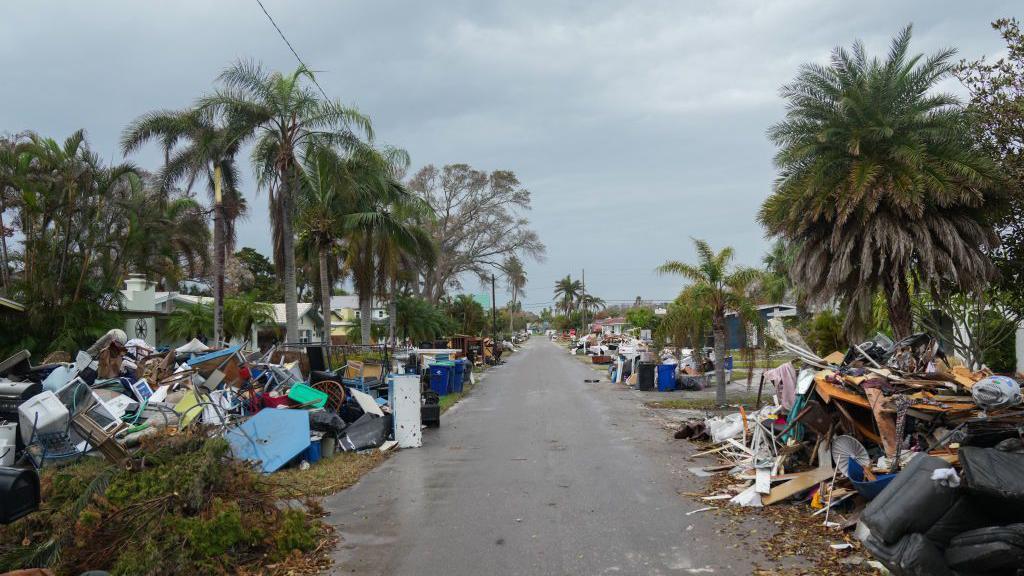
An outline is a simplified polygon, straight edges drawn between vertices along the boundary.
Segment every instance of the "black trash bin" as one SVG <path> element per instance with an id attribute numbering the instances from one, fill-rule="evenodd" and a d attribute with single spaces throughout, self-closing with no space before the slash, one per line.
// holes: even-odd
<path id="1" fill-rule="evenodd" d="M 638 389 L 644 391 L 650 391 L 655 389 L 655 374 L 656 364 L 652 362 L 641 362 L 639 366 L 638 385 Z"/>

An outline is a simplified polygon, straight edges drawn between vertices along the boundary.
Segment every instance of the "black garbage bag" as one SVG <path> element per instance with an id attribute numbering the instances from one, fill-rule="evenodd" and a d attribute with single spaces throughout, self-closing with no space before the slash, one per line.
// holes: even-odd
<path id="1" fill-rule="evenodd" d="M 392 419 L 390 415 L 380 417 L 369 414 L 365 414 L 355 422 L 349 425 L 344 434 L 339 438 L 337 446 L 344 451 L 357 451 L 380 446 L 385 442 L 392 429 Z"/>
<path id="2" fill-rule="evenodd" d="M 1024 454 L 1002 451 L 992 448 L 962 447 L 958 453 L 963 471 L 963 485 L 969 492 L 1011 501 L 1008 505 L 1024 505 Z"/>
<path id="3" fill-rule="evenodd" d="M 353 403 L 344 403 L 338 411 L 338 415 L 344 420 L 344 422 L 350 425 L 355 422 L 364 415 L 363 410 L 357 405 Z"/>
<path id="4" fill-rule="evenodd" d="M 896 543 L 907 534 L 925 532 L 951 508 L 957 497 L 957 490 L 930 479 L 934 470 L 951 467 L 946 461 L 932 456 L 920 455 L 911 460 L 910 464 L 892 480 L 884 490 L 867 505 L 861 518 L 862 522 L 870 529 L 873 536 L 888 544 Z"/>
<path id="5" fill-rule="evenodd" d="M 968 531 L 1000 523 L 989 502 L 984 498 L 965 494 L 958 497 L 956 501 L 925 533 L 926 537 L 941 549 L 945 549 L 954 537 Z"/>
<path id="6" fill-rule="evenodd" d="M 348 424 L 336 413 L 324 410 L 325 411 L 313 411 L 309 412 L 310 428 L 315 431 L 327 433 L 333 435 L 338 435 L 348 427 Z"/>
<path id="7" fill-rule="evenodd" d="M 948 566 L 941 550 L 922 534 L 914 533 L 903 536 L 896 544 L 888 545 L 875 538 L 873 533 L 864 543 L 866 548 L 896 576 L 956 576 Z"/>
<path id="8" fill-rule="evenodd" d="M 1013 524 L 1005 526 L 988 527 L 966 532 L 952 539 L 945 555 L 946 561 L 951 568 L 965 574 L 985 574 L 1015 576 L 1018 568 L 1024 567 L 1024 524 Z"/>

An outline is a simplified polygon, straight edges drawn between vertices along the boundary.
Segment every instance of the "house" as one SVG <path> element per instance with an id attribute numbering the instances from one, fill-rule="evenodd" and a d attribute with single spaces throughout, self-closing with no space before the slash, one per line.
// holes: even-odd
<path id="1" fill-rule="evenodd" d="M 619 335 L 623 334 L 629 325 L 628 321 L 624 317 L 618 316 L 620 317 L 613 317 L 597 320 L 591 325 L 592 331 L 596 331 L 600 330 L 603 335 Z"/>
<path id="2" fill-rule="evenodd" d="M 332 343 L 345 343 L 353 329 L 361 324 L 361 309 L 358 295 L 344 295 L 342 296 L 331 296 L 330 304 L 332 316 L 331 337 Z M 371 323 L 382 323 L 388 320 L 388 313 L 386 305 L 380 301 L 374 300 L 371 306 Z"/>
<path id="3" fill-rule="evenodd" d="M 166 336 L 166 327 L 171 315 L 177 309 L 198 304 L 213 306 L 213 297 L 191 295 L 173 291 L 157 291 L 154 283 L 148 281 L 141 275 L 133 274 L 125 282 L 125 289 L 121 291 L 125 318 L 124 329 L 129 338 L 139 338 L 154 346 L 176 346 L 185 342 L 180 339 L 173 339 Z M 254 325 L 251 334 L 247 339 L 251 348 L 265 347 L 284 338 L 286 323 L 285 303 L 274 303 L 274 324 Z M 300 343 L 319 341 L 322 330 L 322 319 L 310 303 L 298 303 L 297 309 L 299 318 L 298 331 Z M 235 337 L 231 343 L 239 345 L 243 343 L 242 339 Z"/>
<path id="4" fill-rule="evenodd" d="M 752 329 L 749 334 L 741 324 L 738 314 L 734 311 L 725 313 L 725 324 L 727 339 L 727 349 L 735 350 L 747 347 L 748 343 L 752 347 L 759 346 L 757 331 Z M 787 304 L 764 304 L 756 307 L 762 321 L 766 323 L 768 319 L 789 317 L 796 316 L 796 306 Z"/>

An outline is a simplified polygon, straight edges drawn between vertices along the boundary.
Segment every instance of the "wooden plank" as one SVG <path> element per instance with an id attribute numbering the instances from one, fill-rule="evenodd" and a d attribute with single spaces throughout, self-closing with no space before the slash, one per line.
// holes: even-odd
<path id="1" fill-rule="evenodd" d="M 837 365 L 841 365 L 845 357 L 844 353 L 837 351 L 835 351 L 822 359 L 827 363 Z"/>
<path id="2" fill-rule="evenodd" d="M 865 390 L 874 416 L 876 426 L 878 430 L 882 445 L 887 456 L 891 458 L 895 456 L 897 446 L 895 414 L 886 410 L 884 406 L 886 402 L 885 398 L 881 390 L 876 388 L 870 388 Z"/>
<path id="3" fill-rule="evenodd" d="M 768 495 L 762 497 L 762 504 L 767 506 L 786 499 L 796 494 L 812 487 L 818 483 L 831 478 L 834 470 L 827 468 L 815 468 L 815 469 L 800 473 L 798 477 L 772 488 Z"/>
<path id="4" fill-rule="evenodd" d="M 833 400 L 840 401 L 870 409 L 871 405 L 866 398 L 851 392 L 845 391 L 821 378 L 816 378 L 815 383 L 816 389 L 821 397 L 829 404 Z"/>

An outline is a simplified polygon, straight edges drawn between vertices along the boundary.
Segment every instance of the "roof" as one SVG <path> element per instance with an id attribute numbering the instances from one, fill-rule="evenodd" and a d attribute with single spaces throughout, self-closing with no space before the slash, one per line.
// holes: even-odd
<path id="1" fill-rule="evenodd" d="M 172 300 L 177 303 L 192 304 L 212 304 L 214 299 L 210 296 L 201 296 L 186 294 L 178 292 L 157 292 L 153 303 L 160 304 Z"/>
<path id="2" fill-rule="evenodd" d="M 280 325 L 286 324 L 286 305 L 283 303 L 274 303 L 274 313 L 276 322 Z M 313 306 L 311 303 L 297 303 L 297 316 L 300 317 L 304 316 L 309 313 Z"/>
<path id="3" fill-rule="evenodd" d="M 332 310 L 350 309 L 355 310 L 359 310 L 360 308 L 359 295 L 356 294 L 352 295 L 347 295 L 331 296 L 330 305 Z M 372 304 L 372 308 L 377 309 L 385 307 L 380 301 L 375 299 Z"/>
<path id="4" fill-rule="evenodd" d="M 624 317 L 610 317 L 608 318 L 600 319 L 594 321 L 594 324 L 605 326 L 620 325 L 624 325 L 628 323 Z"/>

